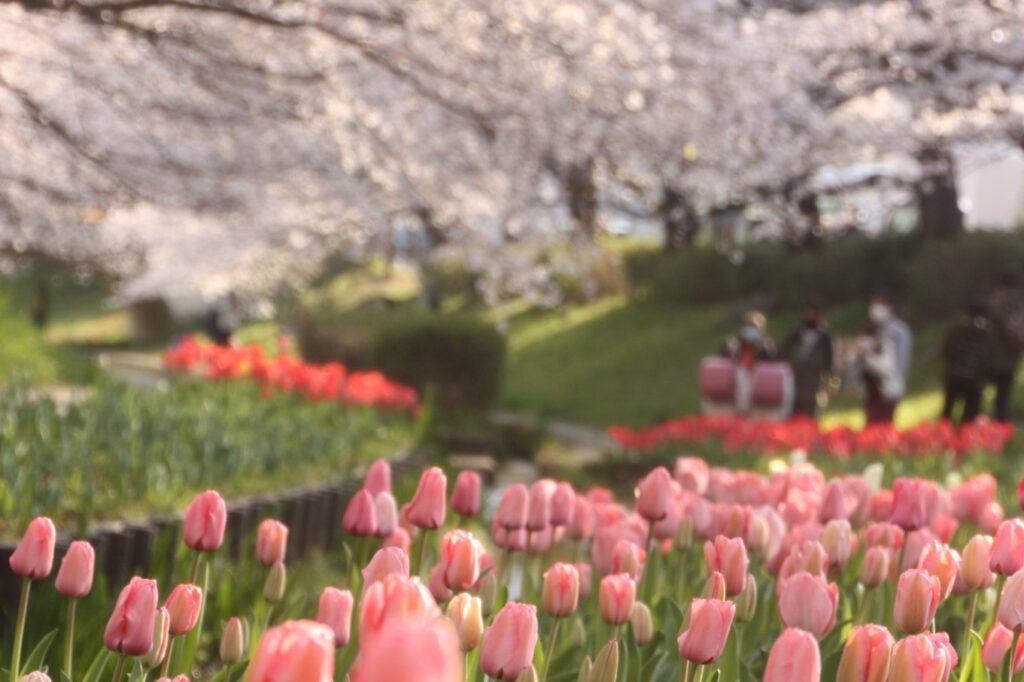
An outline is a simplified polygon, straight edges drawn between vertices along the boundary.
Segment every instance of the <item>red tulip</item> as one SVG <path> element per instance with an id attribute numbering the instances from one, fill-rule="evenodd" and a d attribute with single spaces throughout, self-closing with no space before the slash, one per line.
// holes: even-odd
<path id="1" fill-rule="evenodd" d="M 998 619 L 1001 624 L 1011 630 L 1019 633 L 1024 632 L 1024 571 L 1019 571 L 1007 579 L 1003 587 L 1002 596 L 999 602 Z"/>
<path id="2" fill-rule="evenodd" d="M 203 597 L 201 588 L 191 584 L 179 584 L 172 591 L 164 604 L 170 617 L 169 630 L 172 635 L 177 636 L 186 634 L 192 630 L 198 620 Z"/>
<path id="3" fill-rule="evenodd" d="M 542 605 L 547 613 L 557 618 L 563 618 L 573 613 L 577 607 L 580 590 L 580 576 L 575 566 L 564 563 L 555 563 L 544 575 L 544 579 L 542 595 Z"/>
<path id="4" fill-rule="evenodd" d="M 529 500 L 526 527 L 529 531 L 542 531 L 550 525 L 550 505 L 552 495 L 556 486 L 555 482 L 549 479 L 539 479 L 532 484 L 529 491 Z"/>
<path id="5" fill-rule="evenodd" d="M 195 551 L 211 552 L 216 550 L 223 544 L 227 518 L 227 513 L 225 501 L 217 491 L 209 490 L 197 495 L 186 509 L 183 528 L 183 535 L 186 545 Z"/>
<path id="6" fill-rule="evenodd" d="M 780 616 L 784 625 L 789 628 L 797 628 L 807 631 L 821 639 L 831 630 L 835 623 L 838 600 L 838 586 L 834 583 L 827 583 L 825 579 L 819 576 L 813 576 L 806 572 L 800 572 L 786 580 L 781 590 L 778 604 Z"/>
<path id="7" fill-rule="evenodd" d="M 994 539 L 990 536 L 978 534 L 971 538 L 965 546 L 960 569 L 960 575 L 966 587 L 972 590 L 985 589 L 992 585 L 995 577 L 990 567 L 990 558 Z"/>
<path id="8" fill-rule="evenodd" d="M 812 634 L 793 628 L 785 630 L 772 646 L 768 658 L 762 682 L 820 682 L 821 674 L 821 659 L 817 641 Z"/>
<path id="9" fill-rule="evenodd" d="M 326 587 L 321 594 L 318 610 L 317 621 L 329 627 L 333 631 L 335 647 L 343 647 L 348 643 L 350 636 L 353 605 L 353 594 L 348 590 L 343 590 L 332 587 Z"/>
<path id="10" fill-rule="evenodd" d="M 392 480 L 390 463 L 385 460 L 379 459 L 373 462 L 367 470 L 362 487 L 370 493 L 371 497 L 375 497 L 382 492 L 392 493 Z"/>
<path id="11" fill-rule="evenodd" d="M 604 576 L 599 585 L 599 603 L 601 616 L 604 621 L 612 625 L 621 625 L 629 620 L 636 598 L 636 583 L 627 573 Z"/>
<path id="12" fill-rule="evenodd" d="M 998 527 L 993 542 L 990 559 L 990 567 L 993 572 L 1006 576 L 1016 574 L 1024 565 L 1024 521 L 1018 518 L 1003 521 Z"/>
<path id="13" fill-rule="evenodd" d="M 938 578 L 921 569 L 911 569 L 901 575 L 898 583 L 894 605 L 894 620 L 901 630 L 909 634 L 916 634 L 924 631 L 932 624 L 941 596 L 941 584 Z"/>
<path id="14" fill-rule="evenodd" d="M 384 547 L 376 552 L 362 572 L 363 580 L 362 594 L 365 595 L 369 587 L 374 583 L 379 581 L 392 574 L 408 578 L 410 572 L 409 565 L 409 558 L 404 550 L 394 547 Z"/>
<path id="15" fill-rule="evenodd" d="M 886 682 L 889 672 L 894 638 L 884 626 L 872 624 L 854 627 L 847 638 L 837 674 L 836 682 Z"/>
<path id="16" fill-rule="evenodd" d="M 55 549 L 56 531 L 53 523 L 48 517 L 37 517 L 31 521 L 21 539 L 9 559 L 9 564 L 14 573 L 29 579 L 39 579 L 47 577 L 52 569 Z"/>
<path id="17" fill-rule="evenodd" d="M 474 517 L 480 512 L 482 481 L 481 477 L 477 472 L 466 470 L 459 473 L 456 479 L 451 500 L 451 505 L 454 512 L 465 517 Z"/>
<path id="18" fill-rule="evenodd" d="M 657 467 L 640 481 L 635 491 L 636 503 L 636 510 L 639 515 L 651 522 L 659 521 L 668 515 L 672 503 L 671 476 L 665 467 Z"/>
<path id="19" fill-rule="evenodd" d="M 158 598 L 158 590 L 156 581 L 135 577 L 122 590 L 104 632 L 104 644 L 110 650 L 132 656 L 141 656 L 146 654 L 152 649 Z"/>
<path id="20" fill-rule="evenodd" d="M 62 595 L 71 598 L 81 598 L 87 596 L 91 590 L 93 582 L 95 561 L 95 551 L 89 542 L 80 540 L 72 542 L 62 560 L 56 579 L 56 590 Z"/>
<path id="21" fill-rule="evenodd" d="M 479 541 L 468 531 L 456 530 L 445 534 L 441 546 L 441 556 L 440 563 L 444 585 L 453 590 L 461 591 L 471 588 L 477 581 L 480 571 L 480 560 L 483 553 L 483 548 Z"/>
<path id="22" fill-rule="evenodd" d="M 951 672 L 957 665 L 957 656 L 945 633 L 939 634 L 920 634 L 907 637 L 897 642 L 893 648 L 889 682 L 946 682 Z"/>
<path id="23" fill-rule="evenodd" d="M 749 561 L 744 543 L 741 538 L 730 539 L 719 535 L 713 543 L 709 541 L 705 543 L 705 556 L 708 574 L 718 572 L 722 574 L 726 583 L 727 596 L 734 596 L 742 592 L 745 582 Z"/>
<path id="24" fill-rule="evenodd" d="M 571 484 L 566 482 L 562 482 L 557 484 L 551 497 L 550 510 L 550 519 L 551 525 L 558 527 L 568 527 L 573 523 L 576 504 L 576 494 Z"/>
<path id="25" fill-rule="evenodd" d="M 735 606 L 733 602 L 714 599 L 698 599 L 693 599 L 690 605 L 688 628 L 678 636 L 678 645 L 681 656 L 689 661 L 699 664 L 711 664 L 721 657 L 735 614 Z"/>
<path id="26" fill-rule="evenodd" d="M 270 629 L 261 638 L 246 677 L 246 682 L 332 682 L 334 675 L 334 635 L 329 627 L 313 621 L 290 621 Z"/>
<path id="27" fill-rule="evenodd" d="M 538 626 L 536 608 L 532 605 L 510 602 L 503 607 L 495 617 L 491 627 L 486 630 L 481 646 L 480 667 L 486 674 L 499 680 L 515 680 L 523 670 L 531 664 L 538 638 Z"/>
<path id="28" fill-rule="evenodd" d="M 444 523 L 446 515 L 447 495 L 447 481 L 445 475 L 439 467 L 431 467 L 422 474 L 416 493 L 405 510 L 405 515 L 408 521 L 418 528 L 430 530 L 440 528 Z"/>
<path id="29" fill-rule="evenodd" d="M 351 535 L 359 537 L 371 537 L 377 534 L 376 508 L 371 493 L 365 489 L 359 489 L 349 501 L 344 512 L 342 524 L 345 531 Z"/>
<path id="30" fill-rule="evenodd" d="M 454 627 L 447 619 L 439 618 L 426 623 L 408 623 L 400 621 L 388 625 L 370 646 L 361 647 L 360 655 L 352 676 L 352 682 L 450 682 L 460 682 L 463 678 L 463 657 Z"/>
<path id="31" fill-rule="evenodd" d="M 507 530 L 517 530 L 526 528 L 529 499 L 529 493 L 525 485 L 519 483 L 512 485 L 505 489 L 495 516 L 495 521 L 498 526 Z"/>
<path id="32" fill-rule="evenodd" d="M 279 561 L 285 561 L 289 530 L 287 526 L 273 518 L 262 521 L 258 529 L 256 555 L 259 562 L 265 566 L 271 566 Z"/>

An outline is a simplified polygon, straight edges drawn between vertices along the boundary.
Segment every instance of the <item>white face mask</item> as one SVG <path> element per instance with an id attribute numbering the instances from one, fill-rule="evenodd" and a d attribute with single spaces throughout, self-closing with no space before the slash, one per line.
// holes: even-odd
<path id="1" fill-rule="evenodd" d="M 870 306 L 869 311 L 869 318 L 876 324 L 881 324 L 887 322 L 891 316 L 891 311 L 887 305 L 879 303 L 875 303 Z"/>

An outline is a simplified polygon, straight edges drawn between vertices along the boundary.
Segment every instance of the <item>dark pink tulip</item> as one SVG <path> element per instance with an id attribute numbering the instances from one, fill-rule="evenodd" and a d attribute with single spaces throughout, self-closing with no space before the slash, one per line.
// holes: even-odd
<path id="1" fill-rule="evenodd" d="M 192 630 L 198 620 L 203 597 L 201 588 L 191 584 L 179 584 L 172 590 L 165 603 L 170 619 L 169 630 L 172 635 L 177 636 L 186 634 Z"/>
<path id="2" fill-rule="evenodd" d="M 211 552 L 216 550 L 223 544 L 227 518 L 227 513 L 225 501 L 217 491 L 209 490 L 197 495 L 186 509 L 183 530 L 183 535 L 186 545 L 195 551 Z"/>
<path id="3" fill-rule="evenodd" d="M 353 606 L 353 594 L 348 590 L 343 590 L 332 587 L 326 587 L 323 591 L 319 603 L 317 621 L 331 628 L 334 635 L 334 647 L 343 647 L 348 643 L 350 636 Z"/>
<path id="4" fill-rule="evenodd" d="M 718 660 L 721 656 L 735 616 L 735 606 L 733 602 L 714 599 L 698 599 L 691 602 L 687 629 L 678 637 L 678 645 L 681 657 L 689 661 L 699 664 L 709 664 Z"/>
<path id="5" fill-rule="evenodd" d="M 529 492 L 524 484 L 518 483 L 507 487 L 504 492 L 495 516 L 495 524 L 506 530 L 526 529 L 529 500 Z"/>
<path id="6" fill-rule="evenodd" d="M 279 561 L 285 560 L 289 530 L 287 526 L 279 521 L 272 519 L 263 520 L 258 529 L 256 554 L 259 562 L 265 566 L 271 566 Z"/>
<path id="7" fill-rule="evenodd" d="M 371 496 L 375 498 L 379 494 L 383 492 L 391 493 L 392 489 L 392 480 L 390 463 L 385 460 L 379 459 L 371 464 L 366 473 L 362 487 L 369 492 Z"/>
<path id="8" fill-rule="evenodd" d="M 893 488 L 893 507 L 889 521 L 906 530 L 913 530 L 927 526 L 937 509 L 939 492 L 936 485 L 932 482 L 919 478 L 897 478 Z"/>
<path id="9" fill-rule="evenodd" d="M 371 493 L 364 488 L 355 493 L 349 501 L 343 516 L 343 528 L 348 534 L 359 537 L 371 537 L 377 534 L 377 522 L 375 505 Z"/>
<path id="10" fill-rule="evenodd" d="M 104 632 L 104 644 L 109 650 L 132 656 L 143 656 L 152 649 L 154 636 L 158 597 L 157 581 L 134 577 L 121 592 Z"/>
<path id="11" fill-rule="evenodd" d="M 312 621 L 289 621 L 279 626 L 271 628 L 261 638 L 246 677 L 246 682 L 332 682 L 334 675 L 334 659 L 335 655 L 334 634 L 328 626 Z"/>
<path id="12" fill-rule="evenodd" d="M 485 631 L 481 645 L 480 666 L 485 673 L 498 680 L 515 680 L 523 670 L 531 664 L 538 638 L 538 625 L 536 609 L 533 605 L 510 602 L 503 607 L 495 617 L 491 627 Z"/>
<path id="13" fill-rule="evenodd" d="M 408 521 L 418 528 L 430 530 L 440 528 L 444 523 L 446 515 L 447 501 L 447 481 L 445 475 L 439 467 L 431 467 L 422 474 L 416 493 L 406 508 L 405 515 Z"/>
<path id="14" fill-rule="evenodd" d="M 464 517 L 474 517 L 480 512 L 481 500 L 482 480 L 480 474 L 474 471 L 465 470 L 459 473 L 455 481 L 451 501 L 452 508 L 455 513 Z"/>
<path id="15" fill-rule="evenodd" d="M 37 580 L 48 576 L 52 569 L 55 549 L 56 531 L 53 522 L 47 517 L 37 517 L 31 521 L 9 560 L 10 567 L 16 574 L 26 578 Z"/>
<path id="16" fill-rule="evenodd" d="M 95 561 L 95 551 L 89 542 L 80 540 L 72 542 L 62 560 L 56 579 L 56 590 L 62 595 L 71 598 L 81 598 L 87 596 L 91 590 L 93 582 Z"/>
<path id="17" fill-rule="evenodd" d="M 774 642 L 769 654 L 762 682 L 821 682 L 821 666 L 820 653 L 816 639 L 812 634 L 795 628 L 789 628 Z"/>

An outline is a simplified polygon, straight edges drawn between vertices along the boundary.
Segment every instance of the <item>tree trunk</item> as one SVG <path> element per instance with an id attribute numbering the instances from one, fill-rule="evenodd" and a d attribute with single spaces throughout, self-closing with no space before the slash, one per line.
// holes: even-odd
<path id="1" fill-rule="evenodd" d="M 658 215 L 661 219 L 665 235 L 664 245 L 665 251 L 674 251 L 691 244 L 698 235 L 701 225 L 699 216 L 684 194 L 670 187 L 666 187 L 663 191 L 662 198 L 657 210 Z"/>
<path id="2" fill-rule="evenodd" d="M 954 237 L 963 232 L 964 226 L 963 215 L 959 206 L 955 172 L 955 163 L 948 151 L 936 148 L 928 148 L 920 153 L 918 159 L 922 168 L 922 177 L 915 190 L 919 213 L 919 229 L 925 238 L 945 239 Z"/>
<path id="3" fill-rule="evenodd" d="M 573 164 L 569 169 L 566 178 L 566 188 L 570 213 L 577 231 L 587 239 L 592 241 L 596 237 L 597 227 L 597 190 L 594 178 L 594 164 L 592 160 L 588 160 L 582 163 Z"/>

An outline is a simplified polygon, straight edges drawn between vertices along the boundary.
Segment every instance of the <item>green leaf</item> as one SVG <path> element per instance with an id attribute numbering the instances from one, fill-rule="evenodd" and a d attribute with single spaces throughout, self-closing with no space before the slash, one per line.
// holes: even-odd
<path id="1" fill-rule="evenodd" d="M 81 682 L 100 682 L 107 668 L 111 652 L 104 647 L 98 653 L 89 667 Z"/>
<path id="2" fill-rule="evenodd" d="M 33 649 L 25 661 L 19 676 L 25 675 L 33 671 L 40 670 L 44 660 L 52 644 L 58 633 L 58 629 L 54 629 L 42 638 Z"/>

